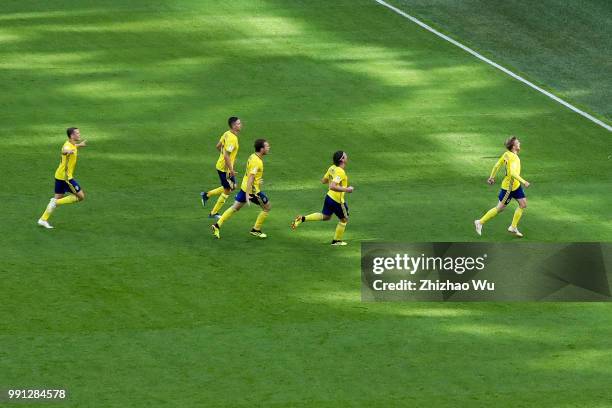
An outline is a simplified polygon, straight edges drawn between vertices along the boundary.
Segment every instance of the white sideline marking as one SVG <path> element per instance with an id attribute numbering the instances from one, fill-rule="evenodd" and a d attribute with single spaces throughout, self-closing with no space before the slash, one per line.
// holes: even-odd
<path id="1" fill-rule="evenodd" d="M 517 80 L 523 83 L 545 95 L 568 108 L 609 131 L 612 131 L 612 127 L 606 123 L 579 109 L 564 100 L 541 88 L 531 82 L 516 74 L 504 67 L 483 56 L 470 48 L 462 44 L 450 37 L 438 31 L 414 17 L 395 7 L 382 0 L 374 0 L 378 3 L 384 6 L 398 14 L 410 20 L 416 24 L 471 54 L 477 58 L 507 74 Z"/>

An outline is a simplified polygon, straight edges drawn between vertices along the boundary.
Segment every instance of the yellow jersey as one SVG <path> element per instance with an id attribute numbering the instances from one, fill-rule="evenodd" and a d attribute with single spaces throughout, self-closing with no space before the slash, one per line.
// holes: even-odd
<path id="1" fill-rule="evenodd" d="M 521 183 L 525 183 L 525 180 L 520 176 L 521 168 L 520 159 L 518 155 L 509 151 L 505 151 L 497 162 L 492 170 L 490 177 L 494 178 L 500 168 L 504 166 L 506 173 L 502 181 L 501 189 L 514 191 L 520 187 Z"/>
<path id="2" fill-rule="evenodd" d="M 76 166 L 78 155 L 78 147 L 72 143 L 68 140 L 63 144 L 62 149 L 61 160 L 59 165 L 55 173 L 55 179 L 67 181 L 74 178 L 74 173 Z M 64 154 L 63 151 L 65 150 L 71 150 L 74 152 L 71 154 Z"/>
<path id="3" fill-rule="evenodd" d="M 348 187 L 348 178 L 344 169 L 335 165 L 331 165 L 324 176 L 329 182 L 333 181 L 343 187 Z M 344 195 L 345 197 L 345 192 L 334 191 L 330 189 L 327 194 L 331 198 L 335 201 L 339 203 L 345 203 Z"/>
<path id="4" fill-rule="evenodd" d="M 221 136 L 220 141 L 222 145 L 219 157 L 216 166 L 217 170 L 226 172 L 227 170 L 224 155 L 227 152 L 229 155 L 232 166 L 233 167 L 239 149 L 239 145 L 238 138 L 235 134 L 228 130 Z"/>
<path id="5" fill-rule="evenodd" d="M 263 170 L 264 166 L 263 161 L 256 153 L 252 153 L 247 162 L 246 171 L 242 181 L 241 188 L 245 193 L 250 194 L 258 194 L 261 190 L 261 183 L 263 175 Z M 254 179 L 251 191 L 247 191 L 248 178 L 250 174 L 254 175 Z"/>

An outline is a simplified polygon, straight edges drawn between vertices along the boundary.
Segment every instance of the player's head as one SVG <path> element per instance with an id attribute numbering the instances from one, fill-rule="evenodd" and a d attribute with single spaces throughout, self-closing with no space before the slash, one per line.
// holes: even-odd
<path id="1" fill-rule="evenodd" d="M 72 140 L 77 141 L 80 139 L 80 132 L 79 128 L 73 127 L 71 127 L 66 130 L 66 131 L 68 139 Z"/>
<path id="2" fill-rule="evenodd" d="M 509 137 L 505 142 L 505 147 L 510 151 L 516 152 L 520 151 L 520 142 L 518 138 L 514 136 Z"/>
<path id="3" fill-rule="evenodd" d="M 342 164 L 346 164 L 348 161 L 348 156 L 346 152 L 342 151 L 336 151 L 333 156 L 333 161 L 334 165 L 339 166 Z"/>
<path id="4" fill-rule="evenodd" d="M 236 117 L 233 116 L 228 119 L 228 124 L 229 128 L 233 131 L 238 132 L 241 130 L 241 120 L 237 117 Z"/>
<path id="5" fill-rule="evenodd" d="M 257 139 L 254 143 L 254 148 L 256 153 L 258 153 L 262 155 L 267 155 L 270 149 L 270 145 L 269 142 L 265 139 Z"/>

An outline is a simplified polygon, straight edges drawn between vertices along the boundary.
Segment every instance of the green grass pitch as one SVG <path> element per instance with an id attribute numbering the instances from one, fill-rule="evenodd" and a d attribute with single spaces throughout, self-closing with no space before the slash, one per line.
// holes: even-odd
<path id="1" fill-rule="evenodd" d="M 609 389 L 612 372 L 612 308 L 606 304 L 557 303 L 489 304 L 372 304 L 360 302 L 359 241 L 477 241 L 471 222 L 496 203 L 497 188 L 484 183 L 507 134 L 521 137 L 523 174 L 530 182 L 529 207 L 520 224 L 526 241 L 612 241 L 612 138 L 607 131 L 371 1 L 321 1 L 247 0 L 226 2 L 186 0 L 4 1 L 0 5 L 0 119 L 2 238 L 0 248 L 0 387 L 66 387 L 70 402 L 47 405 L 83 407 L 222 406 L 604 406 L 612 404 Z M 264 228 L 270 238 L 256 241 L 248 233 L 258 211 L 247 207 L 225 224 L 221 241 L 213 240 L 198 192 L 216 185 L 214 146 L 229 115 L 238 114 L 244 123 L 237 169 L 242 173 L 254 138 L 267 137 L 272 145 L 263 179 L 273 207 Z M 577 66 L 574 74 L 541 69 L 542 60 L 520 60 L 521 48 L 487 48 L 488 55 L 535 78 L 603 118 L 609 118 L 610 80 L 580 83 L 581 73 L 610 65 L 597 59 L 576 61 L 560 40 L 549 52 Z M 349 151 L 347 174 L 356 191 L 349 197 L 351 219 L 346 231 L 347 248 L 329 247 L 336 222 L 305 225 L 294 233 L 288 227 L 295 214 L 319 211 L 325 191 L 319 181 L 337 148 Z M 78 125 L 90 145 L 81 151 L 76 176 L 88 195 L 85 203 L 58 208 L 51 221 L 57 229 L 43 230 L 35 224 L 49 199 L 65 128 Z M 478 49 L 479 37 L 495 42 L 484 30 L 470 32 L 441 2 L 427 21 L 453 22 L 439 27 Z M 481 241 L 511 241 L 505 230 L 512 217 L 508 211 L 486 225 Z M 561 28 L 571 12 L 551 12 L 539 25 Z M 612 14 L 609 4 L 593 1 L 583 6 L 598 18 Z M 530 37 L 531 20 L 509 30 L 520 45 Z M 609 52 L 609 41 L 603 35 L 586 56 Z M 408 11 L 428 12 L 423 2 L 397 1 Z M 531 4 L 514 1 L 523 10 Z"/>

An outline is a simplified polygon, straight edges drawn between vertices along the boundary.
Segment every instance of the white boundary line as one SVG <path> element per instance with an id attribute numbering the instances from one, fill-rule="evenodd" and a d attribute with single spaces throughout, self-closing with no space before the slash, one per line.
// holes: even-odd
<path id="1" fill-rule="evenodd" d="M 609 131 L 612 131 L 612 127 L 606 123 L 579 109 L 564 100 L 541 88 L 531 82 L 516 74 L 504 67 L 483 56 L 470 48 L 462 44 L 450 37 L 438 31 L 414 17 L 391 5 L 382 0 L 374 0 L 378 3 L 384 6 L 398 14 L 410 20 L 416 24 L 467 52 L 488 64 L 498 69 L 517 80 L 525 84 L 568 108 Z"/>

